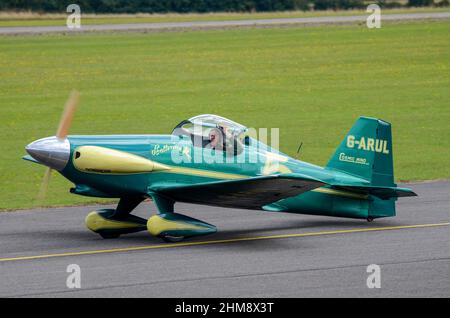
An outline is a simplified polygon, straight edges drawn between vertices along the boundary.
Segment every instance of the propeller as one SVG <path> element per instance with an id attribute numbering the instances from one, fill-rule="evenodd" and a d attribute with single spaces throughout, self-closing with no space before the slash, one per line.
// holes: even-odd
<path id="1" fill-rule="evenodd" d="M 58 139 L 64 139 L 68 136 L 68 132 L 72 123 L 75 112 L 79 102 L 80 96 L 79 92 L 74 90 L 75 91 L 72 91 L 65 105 L 65 109 L 62 116 L 60 121 L 58 130 L 56 135 Z"/>
<path id="2" fill-rule="evenodd" d="M 78 91 L 74 90 L 71 93 L 65 105 L 65 108 L 60 121 L 56 136 L 59 140 L 63 141 L 67 136 L 72 123 L 75 112 L 79 103 L 80 95 Z M 47 168 L 44 175 L 40 190 L 38 196 L 38 202 L 41 203 L 45 199 L 47 192 L 53 169 Z"/>

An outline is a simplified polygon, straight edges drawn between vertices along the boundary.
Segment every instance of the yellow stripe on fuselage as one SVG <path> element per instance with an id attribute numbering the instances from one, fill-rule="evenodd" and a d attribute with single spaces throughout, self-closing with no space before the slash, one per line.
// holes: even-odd
<path id="1" fill-rule="evenodd" d="M 169 173 L 182 174 L 202 177 L 206 177 L 211 178 L 228 180 L 245 179 L 252 177 L 253 176 L 229 173 L 209 170 L 198 169 L 190 168 L 175 166 L 166 166 L 170 168 L 169 170 L 158 171 L 164 173 Z"/>

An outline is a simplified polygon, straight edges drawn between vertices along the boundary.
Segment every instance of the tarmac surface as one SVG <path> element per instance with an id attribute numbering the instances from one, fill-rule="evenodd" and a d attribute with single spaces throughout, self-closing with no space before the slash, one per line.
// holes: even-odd
<path id="1" fill-rule="evenodd" d="M 87 25 L 82 25 L 80 29 L 70 29 L 65 26 L 40 26 L 18 27 L 0 27 L 0 35 L 31 35 L 53 33 L 69 33 L 98 32 L 155 32 L 179 30 L 206 29 L 215 29 L 245 27 L 293 26 L 331 24 L 340 24 L 365 23 L 369 13 L 367 15 L 353 16 L 336 16 L 297 18 L 264 19 L 242 20 L 218 21 L 171 22 L 165 23 L 147 23 L 125 24 Z M 405 21 L 409 20 L 450 19 L 450 12 L 436 12 L 434 13 L 383 14 L 380 21 Z"/>
<path id="2" fill-rule="evenodd" d="M 450 297 L 450 181 L 406 185 L 418 193 L 419 197 L 399 199 L 396 217 L 376 220 L 371 224 L 366 221 L 315 216 L 215 208 L 195 205 L 177 204 L 176 211 L 216 225 L 220 231 L 216 234 L 173 244 L 164 243 L 144 232 L 123 236 L 118 239 L 104 240 L 84 227 L 84 216 L 100 206 L 58 208 L 0 213 L 0 297 L 269 297 Z M 378 264 L 381 270 L 381 289 L 369 289 L 366 284 L 368 264 Z M 66 271 L 69 264 L 78 264 L 81 270 L 81 289 L 67 289 L 66 282 L 69 275 Z M 134 213 L 147 218 L 156 211 L 152 203 L 145 202 Z"/>

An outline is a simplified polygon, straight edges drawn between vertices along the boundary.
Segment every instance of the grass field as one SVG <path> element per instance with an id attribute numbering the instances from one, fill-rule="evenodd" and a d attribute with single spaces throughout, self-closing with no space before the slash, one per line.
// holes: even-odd
<path id="1" fill-rule="evenodd" d="M 230 20 L 263 19 L 329 16 L 367 15 L 366 10 L 345 10 L 341 11 L 297 11 L 275 12 L 247 13 L 218 13 L 196 14 L 128 14 L 104 15 L 82 14 L 82 24 L 88 25 L 95 24 L 115 24 L 138 23 L 178 22 Z M 0 27 L 29 26 L 62 26 L 66 25 L 67 14 L 48 14 L 4 12 L 0 12 Z M 423 8 L 382 9 L 382 14 L 416 13 L 429 12 L 446 12 L 450 11 L 449 7 L 439 8 L 425 7 Z"/>
<path id="2" fill-rule="evenodd" d="M 96 34 L 76 36 L 0 37 L 0 178 L 2 185 L 0 196 L 0 210 L 33 207 L 45 168 L 21 160 L 26 144 L 38 138 L 54 135 L 64 103 L 71 89 L 76 88 L 82 92 L 82 101 L 72 128 L 72 134 L 169 133 L 175 124 L 188 117 L 202 113 L 214 113 L 228 117 L 251 127 L 280 127 L 281 150 L 291 155 L 295 154 L 299 142 L 304 141 L 302 160 L 324 165 L 359 115 L 379 117 L 393 123 L 394 157 L 397 180 L 414 180 L 450 178 L 450 20 L 440 22 L 387 24 L 377 31 L 358 26 L 226 30 L 149 34 Z M 68 194 L 70 184 L 55 173 L 45 205 L 62 205 L 88 203 L 93 200 Z"/>

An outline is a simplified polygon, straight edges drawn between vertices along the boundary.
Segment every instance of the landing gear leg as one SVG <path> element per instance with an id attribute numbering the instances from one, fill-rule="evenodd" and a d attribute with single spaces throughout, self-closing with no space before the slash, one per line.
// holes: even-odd
<path id="1" fill-rule="evenodd" d="M 85 221 L 87 228 L 98 234 L 105 239 L 111 239 L 120 237 L 120 235 L 132 233 L 146 230 L 146 221 L 145 219 L 129 214 L 145 199 L 142 197 L 128 197 L 124 198 L 121 198 L 117 207 L 115 210 L 111 209 L 104 209 L 91 212 L 86 218 Z"/>

